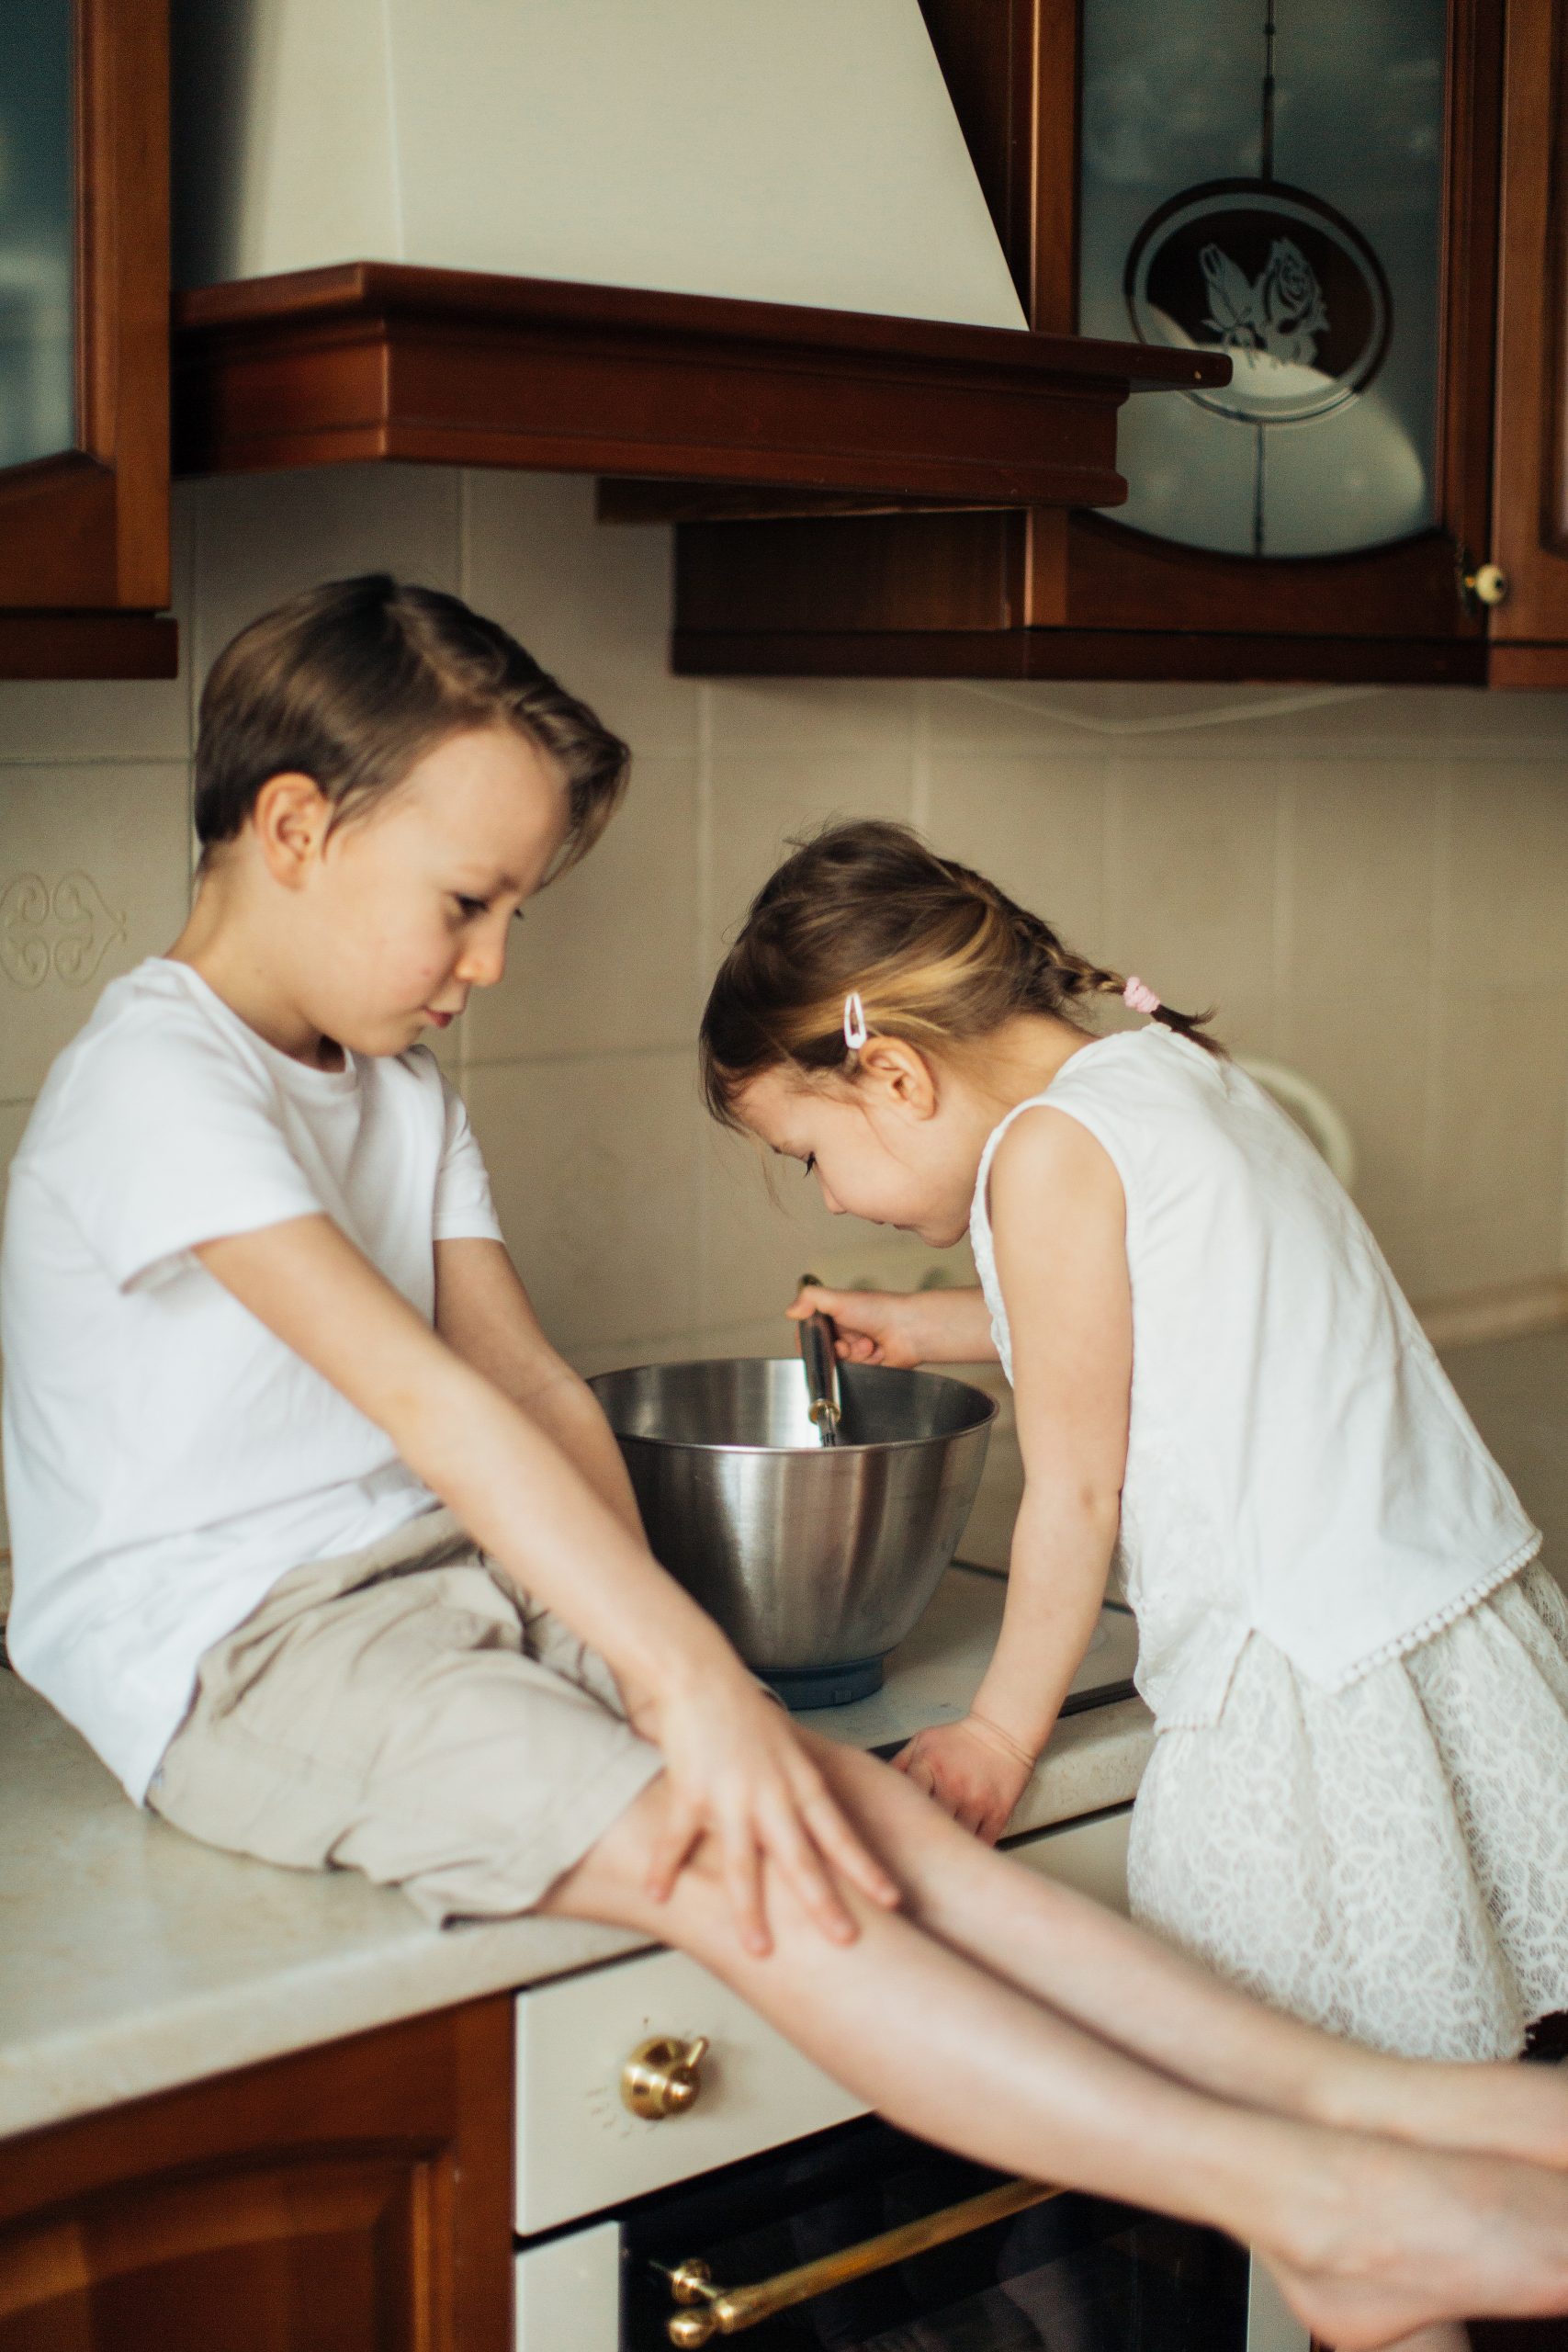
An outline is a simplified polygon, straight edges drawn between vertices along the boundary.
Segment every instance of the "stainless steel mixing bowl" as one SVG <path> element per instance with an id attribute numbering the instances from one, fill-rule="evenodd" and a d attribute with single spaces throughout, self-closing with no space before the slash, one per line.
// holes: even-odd
<path id="1" fill-rule="evenodd" d="M 799 1361 L 749 1358 L 653 1365 L 603 1374 L 591 1383 L 622 1446 L 653 1553 L 725 1629 L 743 1659 L 797 1707 L 845 1702 L 880 1686 L 883 1658 L 917 1623 L 952 1558 L 978 1486 L 996 1402 L 978 1389 L 940 1374 L 843 1364 L 840 1442 L 824 1447 L 810 1419 L 805 1370 Z"/>

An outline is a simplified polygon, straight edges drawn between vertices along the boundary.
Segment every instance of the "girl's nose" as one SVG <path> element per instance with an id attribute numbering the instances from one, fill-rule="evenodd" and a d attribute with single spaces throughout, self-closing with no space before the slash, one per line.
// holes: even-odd
<path id="1" fill-rule="evenodd" d="M 842 1216 L 845 1212 L 842 1206 L 837 1200 L 827 1182 L 818 1170 L 819 1188 L 824 1204 L 833 1216 Z"/>
<path id="2" fill-rule="evenodd" d="M 494 985 L 504 976 L 507 943 L 506 934 L 502 932 L 492 937 L 475 937 L 466 945 L 456 968 L 455 977 L 468 986 L 485 988 Z"/>

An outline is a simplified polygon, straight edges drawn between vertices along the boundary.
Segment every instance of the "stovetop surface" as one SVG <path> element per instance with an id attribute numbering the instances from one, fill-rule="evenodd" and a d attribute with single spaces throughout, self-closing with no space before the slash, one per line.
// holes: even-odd
<path id="1" fill-rule="evenodd" d="M 827 1736 L 868 1748 L 897 1747 L 923 1728 L 956 1719 L 965 1713 L 989 1662 L 999 1630 L 1008 1580 L 998 1572 L 957 1563 L 949 1570 L 926 1612 L 907 1641 L 888 1657 L 884 1687 L 874 1695 L 848 1705 L 804 1712 L 796 1720 Z M 1124 1605 L 1107 1603 L 1062 1713 L 1066 1713 L 1134 1696 L 1132 1676 L 1137 1652 L 1136 1624 Z"/>

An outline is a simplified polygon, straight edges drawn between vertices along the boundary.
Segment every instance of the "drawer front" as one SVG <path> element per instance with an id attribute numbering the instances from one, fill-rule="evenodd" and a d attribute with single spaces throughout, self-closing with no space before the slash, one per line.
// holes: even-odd
<path id="1" fill-rule="evenodd" d="M 528 2236 L 858 2116 L 866 2109 L 801 2054 L 733 1992 L 683 1955 L 664 1951 L 525 1992 L 517 1999 L 516 2228 Z M 1013 1858 L 1124 1908 L 1126 1817 L 1113 1815 L 1042 1834 L 1011 1849 Z M 707 2039 L 697 2098 L 687 2111 L 650 2122 L 630 2113 L 621 2096 L 622 2069 L 638 2045 L 655 2036 Z"/>
<path id="2" fill-rule="evenodd" d="M 681 1953 L 660 1952 L 525 1993 L 519 1997 L 516 2043 L 518 2120 L 517 2229 L 528 2235 L 866 2112 L 863 2106 L 802 2056 L 736 1994 Z M 650 2122 L 630 2113 L 621 2096 L 622 2069 L 636 2047 L 655 2035 L 708 2039 L 696 2100 L 687 2111 Z"/>

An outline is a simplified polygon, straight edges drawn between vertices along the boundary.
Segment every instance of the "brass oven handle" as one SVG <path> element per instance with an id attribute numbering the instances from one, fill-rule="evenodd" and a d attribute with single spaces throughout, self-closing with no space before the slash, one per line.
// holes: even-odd
<path id="1" fill-rule="evenodd" d="M 705 2346 L 715 2336 L 739 2334 L 786 2309 L 1064 2194 L 1062 2188 L 1017 2178 L 984 2193 L 749 2287 L 724 2289 L 714 2285 L 707 2266 L 700 2261 L 685 2261 L 668 2273 L 673 2300 L 688 2307 L 669 2319 L 670 2342 L 680 2347 Z"/>
<path id="2" fill-rule="evenodd" d="M 699 2035 L 687 2042 L 669 2036 L 656 2036 L 641 2043 L 627 2058 L 621 2074 L 621 2096 L 626 2108 L 648 2121 L 682 2115 L 694 2104 L 701 2087 L 700 2064 L 709 2047 L 707 2039 Z"/>

